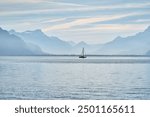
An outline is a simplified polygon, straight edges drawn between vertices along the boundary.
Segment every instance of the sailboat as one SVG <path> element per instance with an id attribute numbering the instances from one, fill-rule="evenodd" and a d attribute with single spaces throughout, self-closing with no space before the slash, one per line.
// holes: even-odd
<path id="1" fill-rule="evenodd" d="M 82 52 L 80 56 L 78 57 L 81 58 L 86 58 L 85 52 L 83 47 L 82 49 Z"/>

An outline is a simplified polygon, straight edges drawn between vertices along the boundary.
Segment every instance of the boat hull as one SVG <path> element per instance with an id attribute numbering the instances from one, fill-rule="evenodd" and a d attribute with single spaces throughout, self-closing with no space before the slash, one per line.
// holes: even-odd
<path id="1" fill-rule="evenodd" d="M 79 56 L 79 58 L 86 58 L 86 56 Z"/>

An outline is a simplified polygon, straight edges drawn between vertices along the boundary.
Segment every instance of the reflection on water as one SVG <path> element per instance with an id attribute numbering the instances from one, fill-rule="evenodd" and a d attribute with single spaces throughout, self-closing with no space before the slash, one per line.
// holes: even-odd
<path id="1" fill-rule="evenodd" d="M 99 57 L 84 59 L 79 59 L 76 57 L 0 57 L 0 99 L 150 99 L 150 71 L 149 73 L 150 65 L 150 58 L 146 57 L 140 57 L 142 58 L 134 57 L 119 57 L 121 58 L 116 57 L 112 58 L 110 57 L 104 58 L 106 57 Z"/>

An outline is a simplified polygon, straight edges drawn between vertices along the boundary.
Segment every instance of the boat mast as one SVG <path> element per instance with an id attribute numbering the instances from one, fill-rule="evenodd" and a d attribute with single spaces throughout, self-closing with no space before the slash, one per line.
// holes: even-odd
<path id="1" fill-rule="evenodd" d="M 84 47 L 82 50 L 82 54 L 84 57 Z"/>

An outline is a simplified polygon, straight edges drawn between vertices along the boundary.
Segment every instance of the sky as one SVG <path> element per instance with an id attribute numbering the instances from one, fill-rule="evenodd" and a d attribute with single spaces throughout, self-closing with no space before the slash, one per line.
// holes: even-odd
<path id="1" fill-rule="evenodd" d="M 150 24 L 150 0 L 0 0 L 0 27 L 1 27 L 7 30 L 15 29 L 16 31 L 20 32 L 28 30 L 32 30 L 41 29 L 45 33 L 50 36 L 56 36 L 63 40 L 68 41 L 72 41 L 77 42 L 84 41 L 90 44 L 105 43 L 110 41 L 119 36 L 125 37 L 128 36 L 133 35 L 146 29 Z"/>

